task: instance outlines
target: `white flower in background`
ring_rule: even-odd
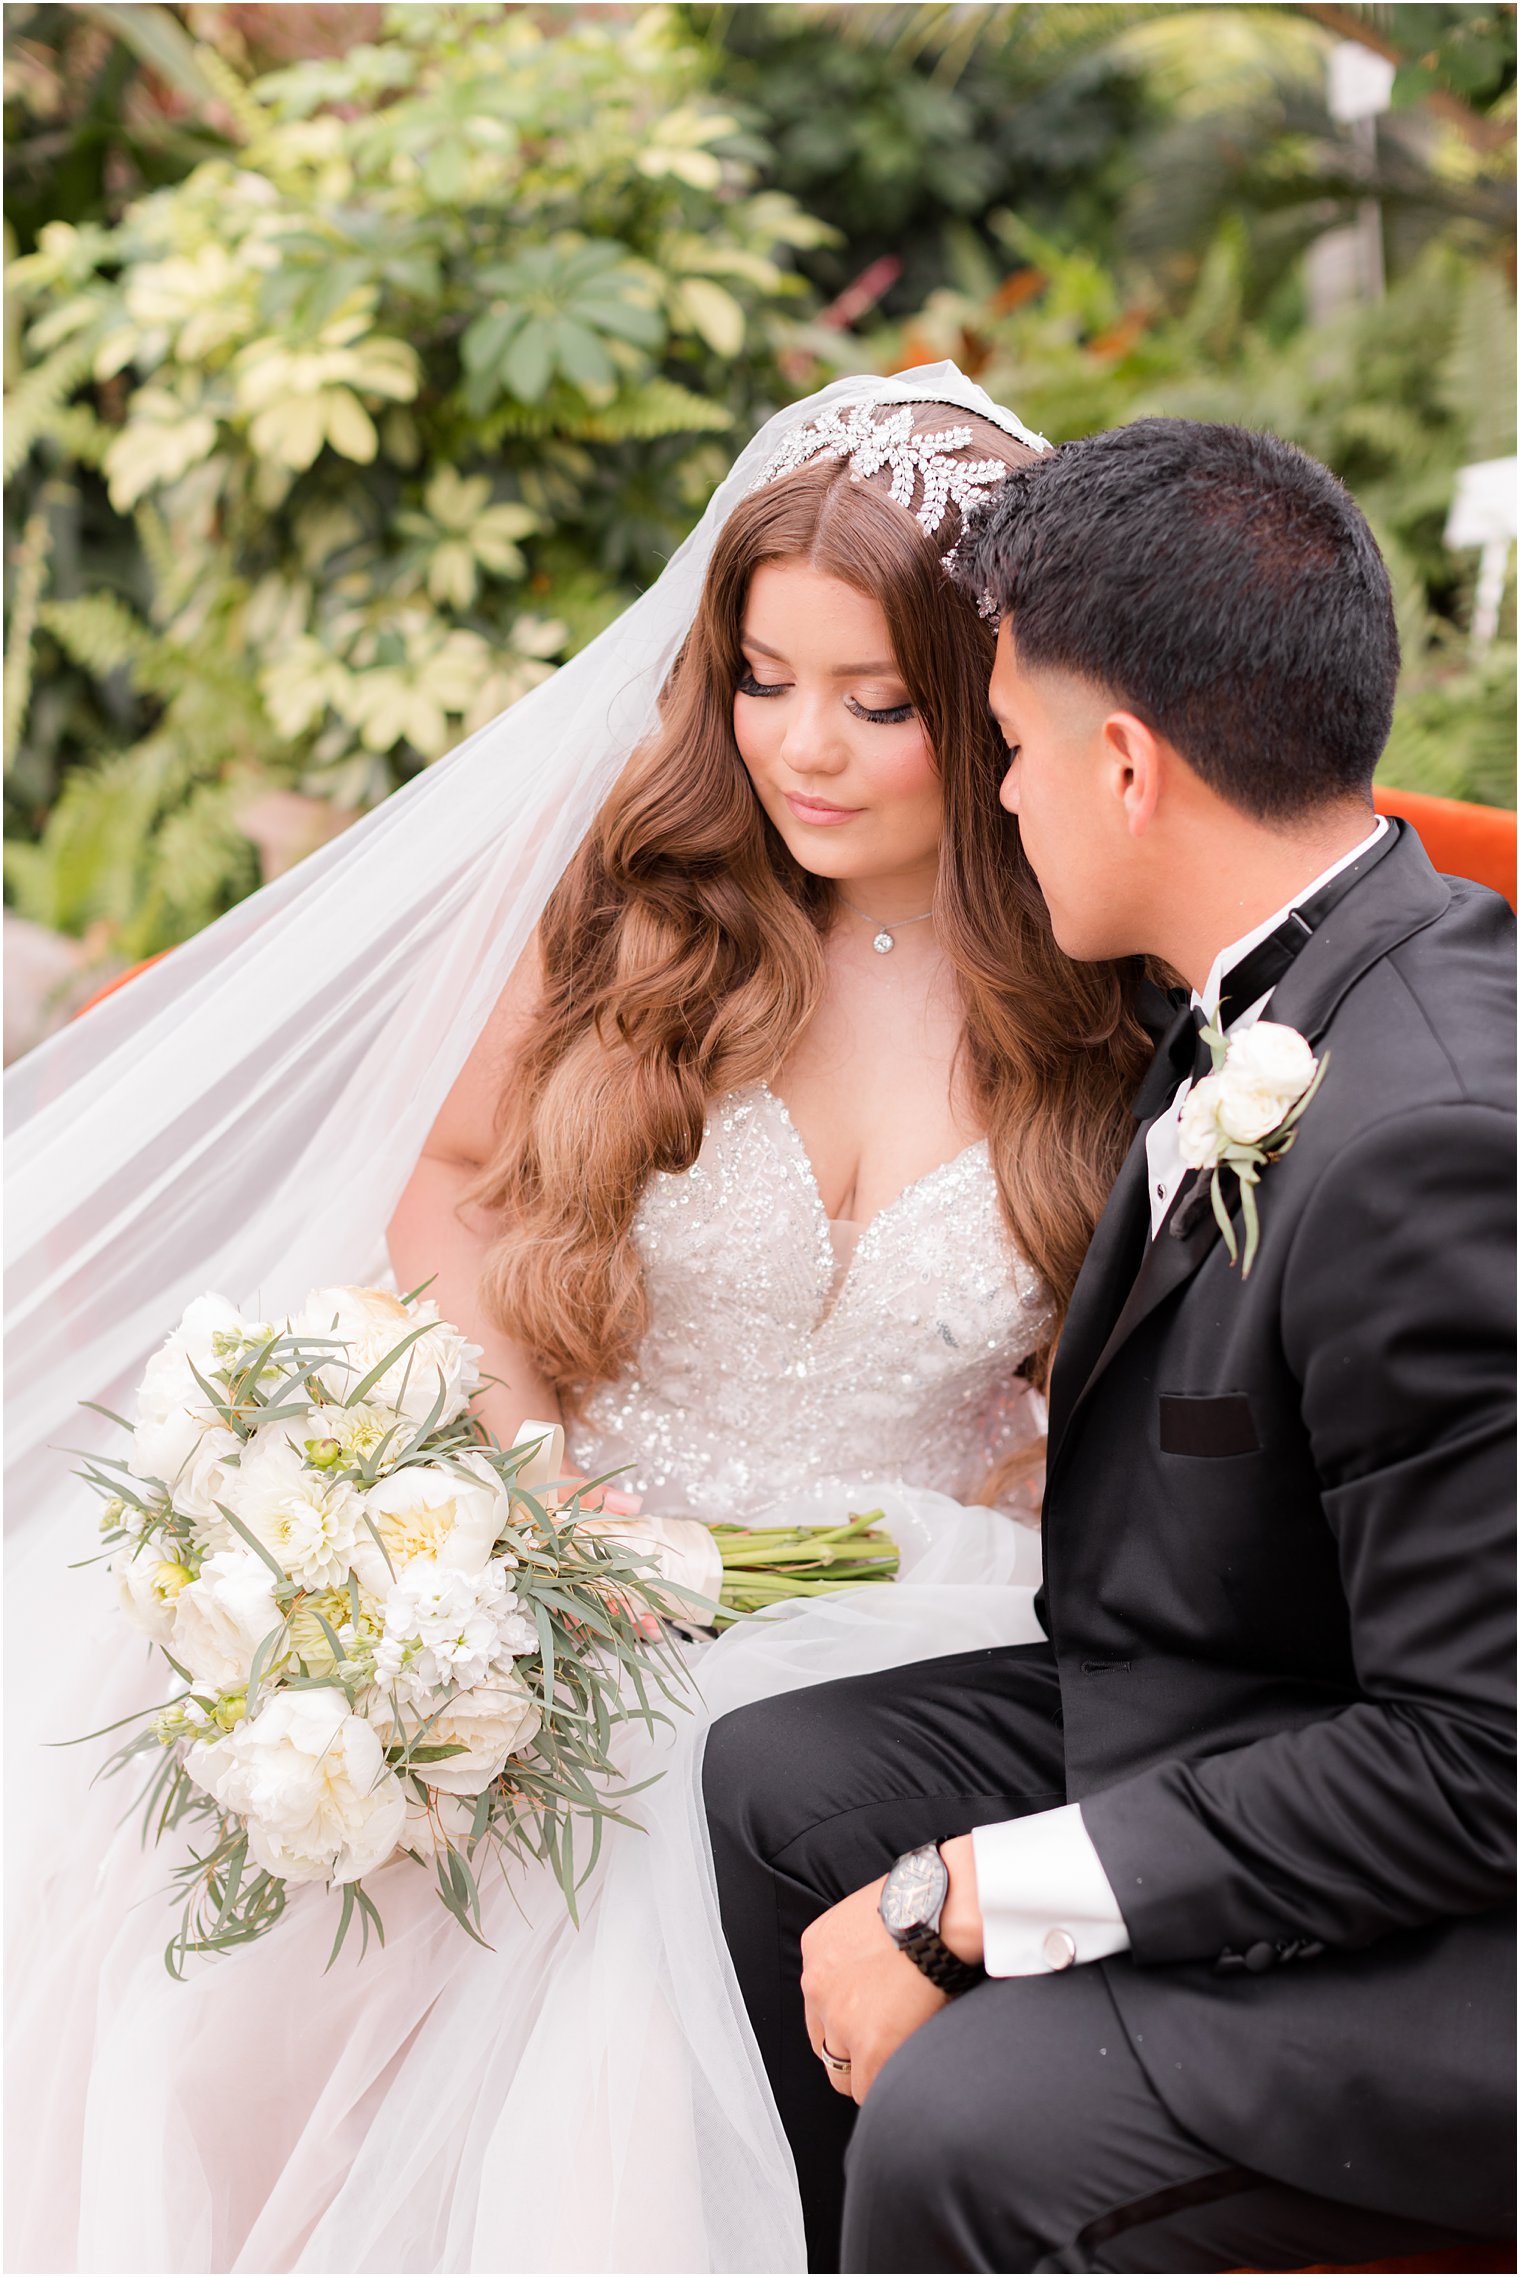
[[[442,1384],[445,1396],[437,1425],[445,1425],[462,1413],[480,1380],[477,1365],[483,1349],[467,1342],[453,1325],[440,1321],[436,1305],[424,1299],[407,1306],[386,1291],[335,1286],[313,1291],[291,1323],[292,1331],[311,1338],[338,1338],[347,1348],[320,1365],[321,1380],[336,1398],[344,1398],[413,1330],[427,1323],[427,1332],[413,1342],[371,1390],[376,1401],[399,1409],[417,1423],[429,1416]]]
[[[120,1601],[129,1619],[156,1644],[167,1647],[173,1635],[177,1599],[193,1579],[187,1567],[163,1557],[158,1546],[151,1542],[122,1548],[111,1561],[110,1570],[118,1585]]]
[[[1184,1103],[1179,1125],[1179,1144],[1184,1163],[1193,1168],[1210,1168],[1219,1162],[1228,1146],[1255,1144],[1277,1129],[1314,1079],[1316,1062],[1308,1042],[1291,1027],[1262,1020],[1229,1040],[1223,1065],[1193,1087]]]
[[[442,1464],[414,1464],[384,1476],[364,1494],[364,1504],[375,1533],[366,1529],[354,1552],[354,1567],[364,1588],[383,1596],[407,1566],[422,1557],[461,1573],[478,1573],[486,1566],[510,1510],[510,1496],[486,1461],[466,1455],[459,1458],[466,1474]]]
[[[382,1694],[372,1697],[368,1716],[388,1746],[414,1740],[425,1723],[420,1742],[424,1747],[458,1745],[467,1753],[417,1764],[415,1773],[428,1786],[453,1797],[476,1797],[501,1771],[511,1756],[520,1752],[539,1733],[541,1712],[522,1682],[512,1673],[498,1673],[434,1713],[423,1707],[414,1715],[405,1713],[398,1727],[390,1700]]]
[[[361,1498],[350,1484],[307,1468],[301,1448],[290,1441],[283,1426],[271,1425],[247,1443],[225,1500],[230,1508],[291,1578],[309,1590],[342,1586],[361,1540],[370,1540],[363,1523]]]
[[[352,1714],[340,1689],[323,1687],[278,1693],[224,1739],[190,1746],[184,1765],[191,1778],[227,1810],[246,1820],[250,1853],[260,1867],[291,1882],[354,1882],[384,1862],[401,1840],[408,1812],[402,1784],[386,1764],[380,1738],[365,1720]]]
[[[536,1628],[523,1616],[505,1564],[494,1560],[476,1574],[460,1573],[429,1558],[417,1558],[400,1573],[385,1598],[383,1633],[375,1654],[375,1681],[386,1691],[394,1690],[403,1705],[435,1705],[439,1693],[471,1691],[493,1673],[497,1662],[537,1649]]]
[[[217,1552],[204,1560],[198,1577],[180,1590],[174,1600],[171,1653],[202,1687],[220,1689],[246,1686],[257,1646],[282,1623],[273,1593],[273,1578],[263,1560],[242,1547]]]

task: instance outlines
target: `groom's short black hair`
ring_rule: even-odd
[[[1064,670],[1108,689],[1177,750],[1209,785],[1240,808],[1264,817],[1284,818],[1348,793],[1366,795],[1391,724],[1400,654],[1388,573],[1366,520],[1347,490],[1324,466],[1276,436],[1221,424],[1150,417],[1071,442],[1012,472],[980,525],[961,576],[1009,613],[1019,662]]]

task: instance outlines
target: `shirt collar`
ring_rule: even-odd
[[[1191,1002],[1202,1009],[1210,1023],[1216,1018],[1224,983],[1230,972],[1286,919],[1292,909],[1300,905],[1370,850],[1388,828],[1387,818],[1379,816],[1372,831],[1358,844],[1300,889],[1276,911],[1245,935],[1219,952],[1211,967],[1201,994],[1194,991]]]

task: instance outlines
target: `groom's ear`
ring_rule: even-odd
[[[1140,837],[1152,826],[1165,781],[1166,768],[1163,746],[1153,731],[1134,714],[1117,710],[1104,719],[1101,734],[1110,790],[1122,809],[1123,825],[1131,836]]]

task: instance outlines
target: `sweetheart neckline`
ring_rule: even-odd
[[[844,1310],[844,1301],[878,1226],[910,1199],[978,1152],[987,1153],[988,1144],[985,1134],[907,1184],[865,1222],[843,1272],[809,1334],[817,1336]],[[767,1081],[756,1084],[753,1090],[775,1108],[806,1175],[806,1181],[826,1255],[832,1271],[833,1251],[828,1229],[835,1222],[829,1218],[812,1157],[786,1103]]]

